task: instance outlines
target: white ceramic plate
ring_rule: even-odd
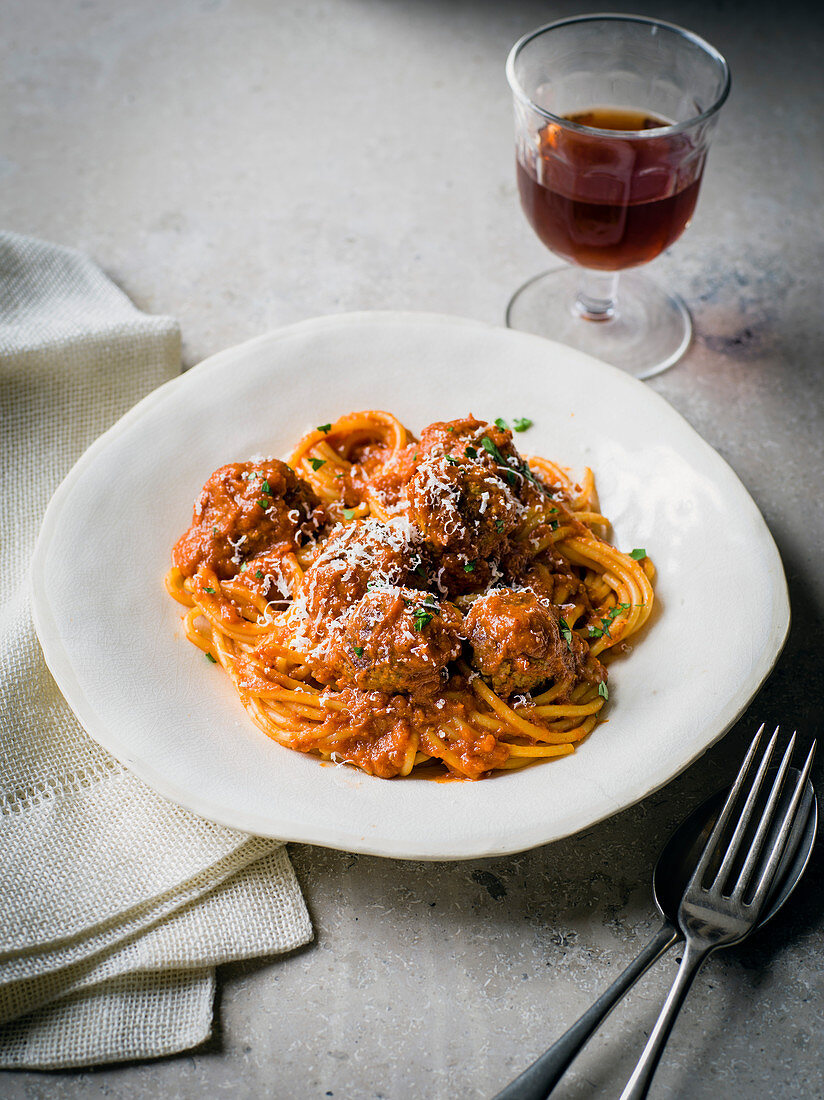
[[[285,328],[214,356],[147,397],[89,449],[59,488],[46,514],[33,563],[35,621],[46,659],[64,695],[90,734],[159,792],[212,820],[260,834],[400,858],[450,859],[512,853],[569,835],[632,804],[673,778],[727,730],[767,676],[782,647],[789,624],[787,588],[778,551],[754,503],[728,466],[664,400],[642,384],[605,364],[537,337],[442,316],[402,312],[330,316]],[[265,737],[248,719],[226,677],[182,637],[179,608],[162,588],[171,546],[190,521],[192,502],[214,467],[258,453],[285,454],[305,430],[353,409],[389,409],[414,431],[432,421],[474,413],[483,418],[530,416],[535,426],[517,441],[522,450],[554,458],[574,469],[593,466],[604,512],[613,519],[615,542],[624,550],[643,546],[657,564],[657,611],[629,655],[612,664],[609,719],[571,756],[476,783],[380,780],[285,749]]]

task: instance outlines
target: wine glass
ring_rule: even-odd
[[[679,238],[694,212],[710,139],[730,86],[729,68],[721,54],[701,38],[673,24],[633,15],[581,15],[555,22],[524,35],[509,52],[506,74],[514,96],[518,185],[524,213],[541,241],[570,265],[535,276],[514,294],[507,311],[507,325],[552,338],[604,359],[639,378],[648,378],[678,361],[691,338],[691,320],[683,301],[640,272],[619,273],[651,261]]]

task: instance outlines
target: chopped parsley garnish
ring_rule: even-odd
[[[345,508],[343,511],[344,518],[348,520],[352,520],[355,514],[355,510],[350,508]]]
[[[331,422],[323,425],[318,426],[316,430],[317,430],[325,434],[331,430]]]
[[[326,460],[315,458],[314,457],[309,460],[313,470],[317,471],[326,464]]]
[[[447,426],[446,430],[451,433],[454,433],[455,429],[451,426]]]
[[[217,534],[217,527],[213,527],[212,532],[213,536],[216,536]]]
[[[525,461],[519,468],[524,477],[531,481],[536,487],[543,492],[545,492],[545,488],[532,472],[527,463]]]
[[[503,532],[505,525],[503,520],[500,519],[495,521],[495,525],[498,532]]]
[[[425,626],[432,620],[433,615],[424,608],[420,607],[415,610],[413,620],[414,618],[414,629],[417,631],[422,631]]]
[[[559,527],[559,520],[550,520],[549,526],[551,531],[556,531]]]
[[[600,682],[598,690],[598,695],[608,701],[609,695],[609,690],[606,682]]]
[[[530,418],[524,417],[518,417],[513,419],[513,427],[516,432],[524,432],[533,426],[533,422]]]
[[[448,454],[444,456],[447,463],[451,465],[459,465],[458,460],[451,455]]]
[[[419,453],[417,450],[413,456],[413,461],[417,461],[419,457]]]
[[[473,562],[464,564],[463,568],[466,573],[472,573],[475,569],[475,563]]]
[[[424,578],[427,576],[425,566],[420,561],[414,568],[414,572],[418,575]]]
[[[210,652],[206,652],[205,655],[206,659],[212,663],[217,663],[216,659]]]
[[[588,626],[588,633],[590,637],[600,638],[604,635],[611,638],[610,628],[615,619],[623,612],[629,610],[631,605],[627,603],[616,604],[601,620],[601,627]]]
[[[271,495],[271,489],[269,485],[268,480],[263,480],[261,487],[262,492],[265,494]]]
[[[477,451],[474,447],[470,446],[466,446],[465,450],[465,454],[474,460],[477,456]]]
[[[271,503],[263,499],[261,499],[256,502],[264,511],[268,509]]]
[[[262,579],[264,575],[262,571],[259,568],[255,573],[255,577],[258,579]]]
[[[497,427],[502,431],[508,430],[508,426],[505,420],[499,417],[494,422]]]
[[[515,484],[515,470],[509,468],[509,464],[504,456],[495,444],[488,436],[484,436],[481,440],[483,448],[502,466],[506,467],[506,478],[510,485]],[[525,461],[523,464],[517,465],[517,472],[532,482],[540,491],[545,491],[544,488],[532,472]]]
[[[364,647],[362,646],[354,646],[354,653],[359,657],[363,657]]]
[[[647,556],[646,549],[636,548],[631,551],[629,556],[633,559],[637,561],[643,560]]]
[[[481,444],[485,450],[501,464],[501,465],[507,466],[506,460],[498,448],[490,438],[486,435],[481,438]]]
[[[560,632],[566,643],[569,650],[572,651],[572,632],[570,627],[564,618],[559,619]]]
[[[211,587],[205,587],[204,591],[209,594],[213,594],[215,593],[215,589]]]

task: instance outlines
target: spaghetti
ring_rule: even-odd
[[[600,513],[591,471],[578,484],[547,458],[522,458],[504,421],[489,424],[472,418],[432,424],[417,439],[393,416],[383,411],[354,412],[304,435],[287,464],[268,457],[227,465],[213,473],[195,504],[192,525],[175,546],[166,588],[186,609],[183,620],[187,638],[226,671],[253,722],[283,746],[390,779],[440,764],[455,776],[474,779],[572,752],[600,720],[609,694],[602,656],[641,628],[652,610],[654,568],[642,549],[623,554],[605,539],[609,521]]]

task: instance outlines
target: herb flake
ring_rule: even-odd
[[[326,460],[316,458],[312,456],[309,460],[311,466],[314,471],[316,471],[326,464]]]
[[[427,624],[432,620],[433,615],[424,608],[420,607],[415,610],[413,618],[414,630],[421,632]]]
[[[640,561],[647,557],[646,550],[641,548],[636,548],[631,551],[629,555],[631,558],[637,561]]]
[[[623,612],[629,610],[631,605],[627,603],[622,603],[614,606],[601,621],[601,627],[588,626],[588,633],[590,637],[599,638],[603,636],[611,638],[610,628],[615,619]]]
[[[513,419],[513,427],[516,432],[524,432],[533,426],[533,422],[530,418],[524,417],[518,417]]]
[[[501,452],[492,440],[488,436],[484,435],[481,440],[482,447],[503,466],[507,465],[506,460]]]

